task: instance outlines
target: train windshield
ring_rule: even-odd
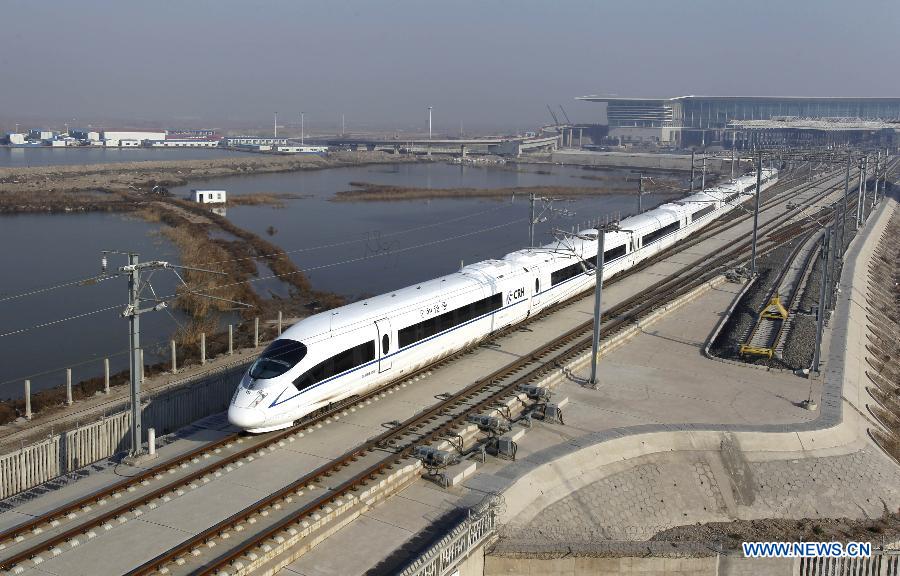
[[[286,339],[277,339],[268,346],[250,368],[250,376],[254,379],[270,379],[284,374],[304,358],[307,352],[307,347],[299,342]]]

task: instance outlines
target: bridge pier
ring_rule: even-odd
[[[460,150],[461,158],[464,159],[468,156],[467,155],[466,146],[463,144],[460,146]]]

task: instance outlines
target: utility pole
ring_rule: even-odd
[[[341,137],[343,138],[345,135],[345,116],[342,112],[341,117]]]
[[[705,188],[705,184],[706,168],[707,159],[706,155],[704,155],[702,165],[701,191],[706,189]]]
[[[861,158],[859,168],[859,183],[857,197],[858,195],[858,200],[856,210],[856,231],[861,227],[861,217],[862,219],[861,211],[863,203],[863,192],[865,168],[865,158]]]
[[[826,310],[825,304],[827,277],[828,247],[831,229],[826,227],[823,237],[821,252],[822,277],[820,283],[820,290],[817,317],[817,323],[816,342],[812,364],[810,370],[810,377],[812,378],[814,373],[818,377],[819,371],[819,366],[821,359],[821,348]]]
[[[691,193],[694,191],[695,169],[694,162],[695,153],[692,149],[691,154],[691,165],[690,188]]]
[[[845,178],[845,186],[841,216],[840,240],[838,250],[839,255],[842,255],[846,234],[846,217],[849,188],[849,182],[851,163],[851,150],[848,148]]]
[[[761,184],[762,156],[762,151],[758,152],[757,171],[757,178],[754,213],[752,240],[751,269],[751,276],[755,276],[757,272],[756,267],[757,238],[758,234],[758,220],[760,200]]]
[[[305,113],[301,110],[300,115],[301,139],[301,146],[305,145],[304,144],[304,121]]]
[[[129,270],[121,270],[129,274],[128,286],[129,298],[129,305],[123,313],[129,320],[129,330],[130,338],[129,343],[131,410],[130,452],[130,457],[139,457],[142,451],[141,398],[141,386],[143,366],[140,360],[140,333],[139,329],[140,279],[139,254],[130,252],[128,266]]]
[[[877,153],[874,174],[875,180],[872,205],[873,210],[877,202],[878,195],[879,181],[879,172],[881,160],[881,153],[880,149]]]
[[[827,309],[831,309],[833,305],[834,286],[836,282],[837,265],[840,248],[838,244],[839,240],[839,236],[837,233],[837,226],[840,209],[840,201],[833,207],[833,218],[830,237],[829,279],[828,288],[826,299],[826,305]]]
[[[278,121],[277,119],[278,115],[277,111],[275,112],[274,113],[274,138],[277,138],[277,131]]]
[[[607,231],[619,231],[619,227],[614,223],[610,224],[602,225],[597,225],[597,246],[596,267],[594,313],[594,319],[592,343],[591,368],[590,383],[595,389],[598,385],[597,374],[597,368],[600,338],[600,331],[602,312],[602,292],[604,261],[605,235]]]
[[[736,157],[734,139],[734,135],[733,137],[732,147],[731,154],[731,181],[733,182],[735,178],[735,163]]]
[[[102,274],[107,275],[107,254],[124,254],[128,256],[128,264],[117,269],[119,274],[128,276],[128,303],[121,315],[129,320],[129,362],[131,413],[130,448],[129,457],[133,459],[142,456],[141,387],[143,376],[143,355],[140,346],[140,315],[149,312],[158,311],[168,307],[166,299],[159,298],[154,294],[150,300],[155,303],[152,307],[139,308],[142,301],[141,292],[144,287],[141,282],[141,271],[146,270],[174,269],[179,268],[196,271],[224,275],[223,272],[173,265],[163,261],[151,261],[140,263],[138,253],[107,250],[102,252],[101,266]],[[246,306],[246,304],[203,294],[189,290],[192,293],[209,298]]]
[[[643,191],[642,187],[643,177],[642,172],[639,176],[638,197],[638,214],[641,214],[643,212],[642,207],[642,201]]]
[[[529,223],[529,246],[533,248],[534,246],[534,237],[535,213],[535,207],[536,197],[534,191],[530,195],[530,218]]]

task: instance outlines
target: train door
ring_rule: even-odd
[[[392,359],[390,358],[395,346],[391,330],[390,320],[387,318],[375,321],[378,336],[377,346],[379,350],[379,373],[389,370],[392,365]]]

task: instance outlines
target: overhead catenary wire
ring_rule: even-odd
[[[22,292],[13,294],[0,294],[0,303],[14,300],[75,286],[88,286],[118,277],[114,274],[101,274],[90,276],[82,277],[45,286],[28,289]],[[369,236],[356,239],[290,250],[281,252],[214,261],[206,263],[205,265],[213,265],[251,260],[264,259],[290,254],[307,252],[350,245],[371,240]],[[379,235],[382,238],[388,238],[449,224],[491,213],[506,208],[507,203],[499,206],[453,218]]]
[[[280,251],[280,252],[207,262],[202,265],[206,266],[252,260],[265,259],[284,255],[295,254],[350,245],[370,241],[372,237],[368,236],[337,242],[301,248]],[[501,205],[484,210],[441,221],[387,233],[381,234],[379,238],[388,238],[449,224],[480,216],[508,208],[508,204]]]
[[[115,309],[120,309],[125,307],[125,304],[118,304],[91,311],[78,314],[46,322],[39,324],[10,331],[4,333],[0,333],[0,338],[10,336],[53,325],[97,314]]]
[[[202,288],[206,292],[217,290],[239,285],[274,279],[278,279],[300,274],[334,267],[363,261],[387,255],[393,255],[431,246],[499,229],[528,221],[527,217],[492,226],[449,237],[392,250],[388,252],[382,252],[301,269],[287,273],[266,275],[216,286]],[[165,299],[176,297],[177,295],[166,296]]]
[[[446,238],[435,240],[394,250],[330,263],[281,274],[272,274],[211,287],[204,288],[204,292],[223,289],[228,287],[290,276],[306,272],[324,269],[366,260],[389,254],[402,253],[451,241],[499,229],[524,222],[528,219],[519,219]],[[86,317],[119,308],[124,308],[127,304],[119,304],[34,325],[13,330],[0,334],[0,338],[16,335],[65,322]],[[157,299],[158,302],[177,298],[179,294],[173,294]],[[191,292],[195,291],[185,284],[185,287]],[[216,299],[219,298],[203,294],[201,295]]]
[[[90,285],[111,278],[115,276],[96,275],[94,276],[84,277],[42,287],[30,289],[21,293],[5,295],[0,295],[0,303],[30,296],[44,293],[67,287],[82,285]]]

